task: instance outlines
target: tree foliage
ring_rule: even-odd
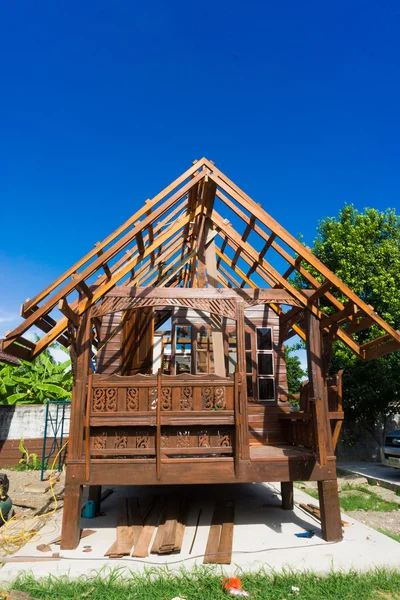
[[[69,359],[61,363],[56,363],[49,350],[45,350],[32,362],[21,360],[21,366],[15,366],[0,364],[0,404],[42,404],[49,398],[58,399],[70,399],[72,388],[72,372],[70,367],[71,363]]]
[[[288,390],[289,394],[296,394],[300,392],[301,384],[303,379],[307,374],[302,368],[298,355],[292,353],[300,348],[301,345],[295,344],[290,346],[285,347],[285,357],[287,373]]]
[[[351,205],[346,205],[340,212],[338,217],[327,217],[320,222],[312,251],[319,259],[392,326],[396,329],[400,329],[400,218],[394,209],[383,211],[367,208],[360,212]],[[331,370],[336,373],[340,368],[344,368],[344,400],[347,420],[357,421],[370,429],[378,420],[385,419],[397,411],[400,400],[400,351],[369,362],[364,362],[359,359],[341,342],[335,342]],[[363,343],[385,332],[374,326],[357,334],[356,338],[359,343]],[[341,301],[346,300],[339,290],[333,289],[334,295]],[[297,285],[304,283],[297,279]]]

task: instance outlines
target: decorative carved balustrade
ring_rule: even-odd
[[[165,457],[221,455],[232,454],[234,445],[234,427],[235,423],[234,404],[234,392],[235,382],[233,377],[219,377],[212,375],[192,376],[187,374],[176,376],[161,376],[160,420],[161,430],[160,443],[161,455]],[[126,377],[117,375],[110,377],[93,375],[91,390],[88,400],[90,404],[90,454],[92,458],[104,458],[108,457],[127,458],[154,457],[156,453],[156,432],[159,383],[156,376],[138,375]]]

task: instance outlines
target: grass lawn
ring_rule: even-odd
[[[107,575],[97,574],[93,577],[89,576],[72,581],[67,577],[50,577],[37,581],[31,576],[25,576],[17,580],[10,589],[18,589],[29,593],[34,598],[45,600],[78,600],[83,597],[92,600],[170,600],[176,597],[183,597],[189,600],[215,600],[232,597],[223,591],[221,584],[223,576],[217,568],[206,568],[202,567],[190,571],[182,570],[175,574],[163,569],[152,569],[141,575],[131,573],[129,580],[121,570],[115,569]],[[298,573],[268,574],[264,571],[240,574],[244,588],[257,600],[290,600],[294,598],[305,600],[400,600],[400,572],[381,570],[377,570],[366,573],[353,572],[346,574],[336,572],[322,577],[311,573]],[[292,590],[292,586],[298,587],[300,591]]]
[[[366,487],[367,486],[346,484],[341,489],[339,493],[339,500],[341,508],[346,512],[359,510],[385,512],[389,512],[399,510],[399,505],[397,502],[385,500],[380,496]],[[317,490],[311,489],[307,489],[306,492],[314,498],[318,498],[318,494]],[[350,494],[351,490],[355,492],[354,494]]]

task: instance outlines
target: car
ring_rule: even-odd
[[[397,429],[386,434],[384,438],[384,443],[381,449],[381,457],[382,463],[386,465],[391,467],[400,468],[400,429]]]

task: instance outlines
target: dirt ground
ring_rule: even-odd
[[[363,511],[351,511],[346,514],[358,521],[375,529],[380,529],[392,532],[393,533],[400,534],[400,512],[385,512]]]
[[[385,512],[357,510],[358,511],[347,511],[346,514],[350,517],[355,519],[366,525],[376,529],[381,529],[389,531],[393,533],[400,534],[400,498],[394,491],[375,485],[373,486],[369,485],[367,479],[357,475],[349,474],[342,477],[338,477],[338,484],[339,490],[345,485],[350,484],[356,486],[362,486],[380,496],[385,500],[399,503],[399,511]],[[305,482],[297,485],[307,493],[307,489],[317,489],[317,482]],[[351,493],[358,493],[356,492],[348,492]]]
[[[26,484],[36,485],[40,483],[40,471],[15,471],[1,468],[1,472],[7,474],[10,482],[9,495],[13,503],[14,516],[11,521],[0,527],[0,557],[16,552],[28,539],[48,523],[55,511],[59,511],[63,508],[64,473],[59,475],[55,472],[53,476],[55,482],[52,489],[48,482],[46,486],[38,485],[47,489],[40,489],[36,492]],[[48,478],[51,473],[46,473]]]

